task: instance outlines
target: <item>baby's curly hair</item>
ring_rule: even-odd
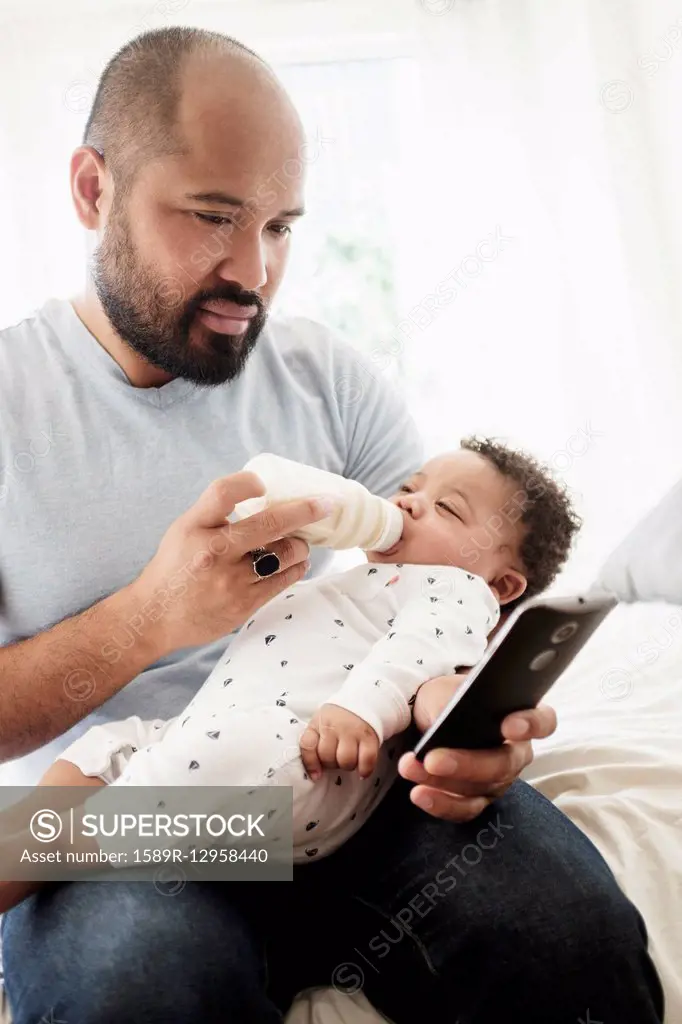
[[[574,538],[582,525],[582,521],[573,508],[565,487],[554,479],[550,470],[525,452],[513,449],[492,439],[471,436],[461,440],[460,447],[477,454],[488,460],[501,474],[517,483],[523,498],[521,504],[515,501],[515,521],[525,525],[526,531],[520,546],[520,554],[527,573],[527,587],[523,595],[505,605],[505,612],[513,609],[518,603],[543,591],[554,581],[569,555]]]

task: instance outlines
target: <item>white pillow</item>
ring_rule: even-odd
[[[682,479],[665,496],[633,529],[609,557],[599,573],[595,588],[604,588],[612,592],[623,602],[648,601],[659,601],[682,606]]]

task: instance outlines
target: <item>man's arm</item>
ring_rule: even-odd
[[[30,639],[0,648],[0,762],[6,761],[29,753],[63,733],[112,696],[161,656],[156,632],[142,631],[134,645],[115,663],[106,660],[104,655],[114,633],[139,615],[140,604],[131,585],[105,599],[83,612]]]
[[[332,509],[314,500],[291,501],[233,524],[226,522],[238,502],[264,493],[262,484],[253,473],[241,472],[213,482],[190,509],[169,527],[154,557],[135,581],[87,610],[30,639],[0,648],[0,762],[25,755],[60,735],[125,686],[148,665],[177,649],[209,643],[239,628],[262,605],[306,575],[309,546],[299,538],[282,539],[301,527],[328,516]],[[257,578],[248,552],[265,545],[279,556],[282,570],[268,579]],[[115,661],[106,658],[114,633],[122,624],[135,629],[137,641]]]

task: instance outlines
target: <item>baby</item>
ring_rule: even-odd
[[[563,490],[532,458],[490,441],[468,438],[457,451],[432,459],[391,498],[405,518],[402,537],[389,551],[367,553],[367,561],[343,572],[296,583],[260,609],[242,628],[184,712],[170,721],[130,719],[92,728],[61,755],[64,785],[215,786],[217,812],[223,786],[288,786],[292,788],[294,863],[328,856],[362,826],[394,781],[402,736],[412,720],[411,709],[420,687],[444,685],[436,679],[471,667],[481,658],[501,611],[548,587],[565,561],[579,523]]]

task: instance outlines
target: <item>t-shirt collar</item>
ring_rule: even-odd
[[[40,310],[50,323],[65,346],[69,348],[77,358],[84,358],[100,374],[109,378],[112,385],[125,389],[138,399],[159,406],[164,406],[191,392],[203,387],[183,378],[176,378],[159,387],[140,388],[132,385],[122,368],[83,323],[70,300],[53,298],[47,301]]]

